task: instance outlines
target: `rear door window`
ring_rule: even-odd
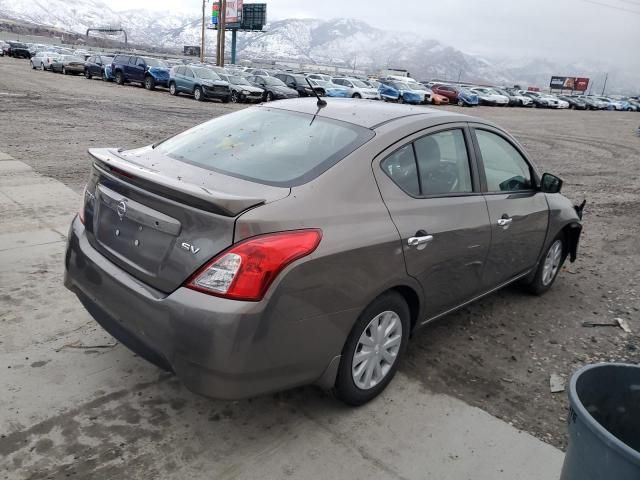
[[[473,191],[468,154],[462,129],[452,129],[428,135],[417,140],[414,143],[420,178],[421,194],[426,196],[459,193],[469,193]]]
[[[397,150],[381,162],[381,166],[383,170],[393,181],[396,185],[411,196],[420,196],[420,188],[416,161],[412,144],[410,143]]]
[[[216,118],[165,141],[155,148],[174,159],[232,176],[268,185],[289,187],[305,183],[316,177],[373,137],[374,133],[369,129],[348,123],[301,113],[263,107],[254,107]]]
[[[194,78],[194,74],[192,70],[189,68],[185,68],[185,70],[184,75],[188,78]]]

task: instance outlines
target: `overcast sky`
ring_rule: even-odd
[[[287,18],[327,18],[345,17],[358,18],[374,26],[391,30],[409,30],[450,45],[469,53],[493,57],[504,55],[515,57],[531,56],[556,59],[583,59],[626,64],[624,70],[640,72],[640,0],[539,0],[532,2],[500,0],[449,0],[437,2],[426,0],[407,0],[396,2],[384,2],[380,0],[324,0],[320,1],[298,0],[265,0],[268,6],[268,19],[272,21]],[[158,10],[201,9],[201,0],[104,0],[115,9],[146,8]],[[254,0],[244,0],[248,3],[260,3]]]

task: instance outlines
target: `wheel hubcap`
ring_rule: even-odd
[[[385,311],[373,318],[369,323],[359,338],[353,358],[352,367],[352,377],[356,386],[363,390],[371,389],[380,383],[388,374],[397,358],[402,340],[402,324],[399,315],[392,311]]]
[[[562,253],[562,244],[561,240],[556,240],[550,248],[545,258],[542,276],[542,283],[546,286],[550,284],[556,275],[561,261]]]

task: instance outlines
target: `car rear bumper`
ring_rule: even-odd
[[[335,365],[336,353],[309,340],[327,335],[318,331],[336,318],[328,315],[308,319],[286,318],[286,311],[273,308],[266,299],[260,302],[246,302],[229,300],[207,295],[182,287],[167,295],[139,281],[101,255],[89,242],[83,225],[76,216],[70,228],[65,259],[64,285],[75,294],[98,323],[127,347],[162,368],[173,371],[190,390],[210,397],[224,399],[239,399],[311,383],[327,382],[326,372]]]

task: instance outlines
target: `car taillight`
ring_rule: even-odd
[[[295,261],[310,254],[317,248],[322,236],[321,231],[317,229],[307,229],[261,235],[241,241],[216,257],[193,275],[186,283],[186,287],[208,294],[236,300],[257,301],[261,300],[272,282],[285,267]]]

